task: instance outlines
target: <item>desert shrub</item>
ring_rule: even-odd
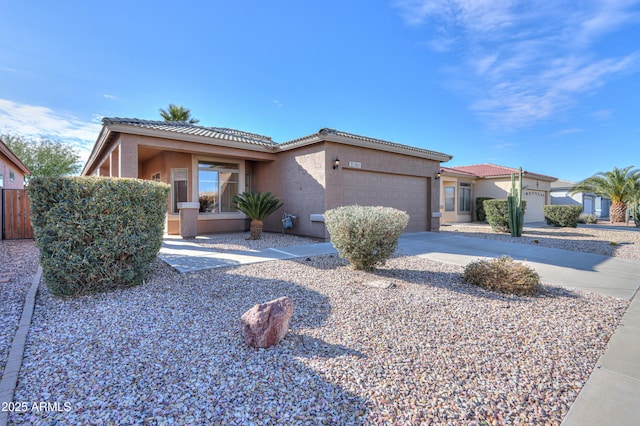
[[[40,252],[40,261],[47,286],[52,293],[58,295],[77,295],[135,285],[141,283],[161,247],[169,190],[169,186],[161,183],[131,179],[116,179],[93,177],[77,177],[73,178],[35,178],[31,180],[28,188],[35,239]]]
[[[388,207],[379,207],[353,205],[341,207],[326,211],[324,215],[326,225],[331,241],[341,257],[349,261],[354,269],[365,270],[371,270],[375,265],[383,264],[396,250],[399,237],[409,222],[409,215],[402,211]]]
[[[576,205],[545,205],[543,208],[545,219],[547,224],[556,226],[576,228],[580,214],[582,213],[582,206]]]
[[[489,290],[496,290],[504,293],[520,295],[532,295],[536,293],[540,283],[540,279],[538,273],[531,268],[506,256],[487,260],[480,260],[470,263],[465,267],[464,274],[464,280],[468,283],[482,287]]]
[[[493,198],[487,197],[476,197],[475,201],[476,211],[476,220],[482,222],[486,221],[486,213],[484,207],[484,201],[492,199]]]
[[[489,199],[483,201],[484,210],[486,214],[486,218],[493,230],[497,232],[510,232],[508,214],[508,205],[506,199]],[[526,211],[526,201],[522,200],[523,215]]]
[[[578,223],[589,224],[593,224],[597,223],[597,216],[594,214],[581,213],[578,218]]]

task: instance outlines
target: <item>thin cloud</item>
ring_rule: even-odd
[[[103,96],[104,98],[113,100],[117,98],[116,97],[112,95],[108,94],[104,94]]]
[[[601,121],[605,121],[608,120],[613,117],[614,111],[610,109],[601,109],[603,110],[598,110],[591,113],[591,116]]]
[[[585,129],[581,128],[567,128],[569,129],[564,129],[554,133],[553,136],[556,137],[566,135],[582,133],[586,131]]]
[[[101,129],[101,125],[94,117],[90,123],[69,115],[58,113],[46,107],[21,104],[5,99],[0,99],[0,133],[5,133],[27,137],[59,139],[78,149],[82,159],[86,159]]]
[[[466,92],[470,99],[470,108],[490,126],[509,130],[530,126],[550,118],[575,104],[577,97],[594,92],[615,76],[636,71],[640,68],[640,51],[631,51],[619,56],[601,56],[591,47],[605,35],[622,29],[625,25],[640,22],[639,0],[601,0],[580,3],[565,1],[552,2],[537,0],[397,0],[395,4],[408,25],[422,25],[429,28],[435,34],[432,46],[447,46],[461,53],[462,60],[453,78],[461,81],[446,84],[450,87],[474,87]]]

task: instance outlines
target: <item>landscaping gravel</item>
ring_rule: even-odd
[[[26,402],[27,411],[10,413],[10,424],[28,424],[238,424],[559,424],[593,369],[629,302],[627,301],[545,285],[537,297],[513,297],[493,293],[463,283],[461,267],[416,257],[397,257],[372,273],[353,271],[337,256],[321,256],[312,258],[261,263],[180,275],[158,260],[144,286],[72,299],[51,296],[42,282],[14,402]],[[296,303],[289,333],[278,346],[257,350],[244,345],[238,318],[253,305],[287,295]],[[366,286],[372,281],[393,283],[389,290]],[[228,247],[245,244],[238,237],[236,241],[227,240]]]
[[[542,227],[536,228],[525,227],[522,237],[516,238],[512,237],[507,233],[498,233],[492,230],[488,224],[456,224],[441,227],[440,232],[453,232],[462,235],[479,238],[485,238],[509,242],[535,245],[623,258],[633,260],[640,260],[640,230],[627,230],[621,226],[616,230],[606,230],[593,226],[573,228]]]
[[[19,324],[26,295],[31,285],[37,269],[38,261],[38,251],[32,240],[16,240],[14,241],[0,241],[0,292],[1,296],[0,311],[0,372],[4,371],[13,338]]]

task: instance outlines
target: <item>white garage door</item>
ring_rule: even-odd
[[[526,200],[527,205],[525,210],[524,223],[541,222],[545,220],[544,218],[543,207],[545,205],[546,195],[546,191],[542,191],[523,189],[523,199]]]
[[[342,205],[349,205],[356,204],[366,206],[381,206],[392,207],[407,212],[411,218],[405,232],[417,232],[429,230],[428,225],[428,179],[424,177],[407,176],[356,170],[343,170],[342,195]]]

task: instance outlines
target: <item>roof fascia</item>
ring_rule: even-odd
[[[450,161],[453,157],[445,154],[440,155],[419,150],[415,150],[392,144],[388,145],[371,141],[360,139],[355,139],[331,133],[325,134],[314,134],[300,140],[298,142],[286,143],[280,146],[280,151],[285,151],[321,142],[330,142],[359,147],[400,154],[443,162]]]
[[[254,151],[273,153],[277,147],[269,147],[261,145],[244,142],[234,141],[208,137],[204,136],[178,133],[161,130],[121,124],[109,124],[110,131],[143,136],[158,137],[180,141],[201,143],[206,144],[212,144],[212,141],[215,141],[215,145]]]
[[[102,128],[90,155],[81,172],[79,176],[86,176],[86,174],[97,158],[99,153],[102,151],[111,132],[108,124],[103,124]]]
[[[31,174],[30,170],[11,150],[4,142],[0,141],[0,151],[16,166],[25,174]]]

